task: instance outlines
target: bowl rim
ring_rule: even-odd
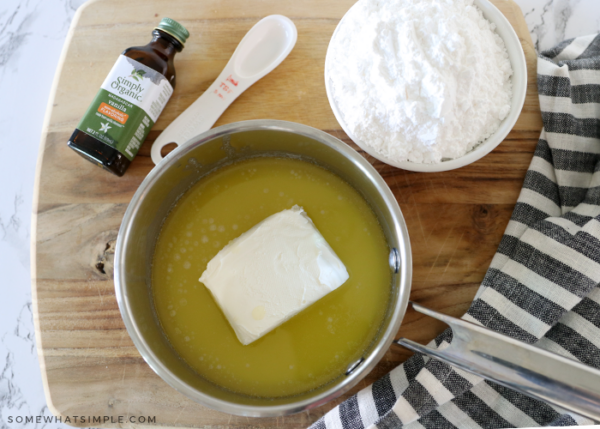
[[[377,365],[389,348],[394,339],[406,312],[411,287],[412,271],[412,257],[408,230],[402,213],[395,197],[383,179],[375,169],[363,156],[341,141],[328,133],[302,124],[276,120],[251,120],[224,125],[207,131],[193,138],[170,153],[149,173],[139,186],[127,208],[118,234],[115,252],[114,275],[116,299],[126,328],[134,344],[148,365],[169,385],[192,400],[215,410],[236,415],[252,417],[274,417],[296,413],[317,407],[341,395],[356,385]],[[274,130],[294,133],[310,138],[335,150],[339,151],[357,166],[376,187],[390,212],[399,244],[400,274],[398,297],[396,304],[392,311],[389,324],[371,353],[359,367],[344,379],[337,382],[319,394],[296,402],[271,406],[245,405],[216,398],[194,388],[173,374],[160,360],[144,340],[140,328],[131,313],[131,303],[126,292],[125,270],[124,265],[126,243],[131,229],[131,224],[139,212],[144,197],[152,186],[159,181],[162,174],[192,150],[221,136],[234,133],[255,130]]]
[[[331,59],[331,42],[343,24],[344,20],[352,8],[356,7],[359,2],[354,4],[341,19],[333,33],[326,53],[324,72],[325,86],[328,100],[335,117],[343,130],[354,143],[371,156],[386,164],[409,171],[422,172],[441,172],[460,168],[479,160],[492,151],[501,144],[512,129],[520,116],[525,101],[527,90],[527,64],[523,49],[516,31],[501,11],[488,0],[473,0],[474,4],[481,10],[485,18],[497,26],[496,32],[504,41],[513,70],[511,108],[506,118],[502,120],[499,127],[492,135],[461,157],[438,163],[416,163],[409,161],[395,161],[381,154],[352,134],[344,120],[331,91],[328,63]],[[499,33],[501,26],[508,37],[504,37]],[[510,43],[514,48],[508,48]]]

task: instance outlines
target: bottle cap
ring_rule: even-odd
[[[183,46],[189,36],[188,30],[182,25],[176,21],[170,18],[163,18],[155,29],[161,30],[177,39]]]

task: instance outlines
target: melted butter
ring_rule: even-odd
[[[153,283],[152,287],[157,314],[169,341],[182,358],[201,376],[229,390],[254,396],[275,397],[294,395],[320,386],[343,374],[349,364],[359,358],[376,334],[381,324],[389,301],[391,276],[387,262],[389,250],[377,218],[363,198],[351,187],[336,175],[320,167],[300,160],[277,158],[260,158],[245,161],[223,168],[203,179],[182,196],[165,221],[156,247],[152,271]],[[207,289],[198,280],[208,263],[227,243],[270,215],[290,208],[295,204],[301,205],[347,268],[350,277],[346,283],[265,336],[246,346],[242,345]],[[251,315],[258,319],[264,317],[264,308],[256,307]]]

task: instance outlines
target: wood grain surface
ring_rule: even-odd
[[[113,280],[113,257],[117,232],[127,204],[152,165],[149,154],[152,141],[179,114],[193,102],[215,79],[248,29],[262,17],[276,13],[291,17],[298,29],[298,43],[287,59],[275,70],[240,96],[215,125],[243,120],[267,118],[294,121],[325,130],[356,149],[335,120],[325,94],[323,71],[326,48],[336,25],[355,0],[258,0],[251,2],[243,0],[129,0],[102,0],[89,2],[79,10],[73,22],[57,72],[45,122],[38,163],[32,225],[32,282],[37,343],[48,405],[56,416],[113,416],[116,420],[99,424],[70,422],[76,426],[133,427],[126,416],[157,416],[154,424],[168,427],[291,428],[306,427],[344,399],[390,371],[411,354],[407,351],[393,346],[369,376],[342,398],[310,411],[286,417],[258,419],[232,416],[202,407],[175,391],[159,378],[142,359],[125,330],[115,298]],[[542,126],[536,88],[536,56],[522,13],[511,0],[493,0],[513,25],[521,41],[528,64],[528,92],[523,111],[514,129],[498,148],[478,162],[454,171],[429,174],[408,172],[385,165],[363,153],[386,180],[400,204],[408,226],[413,253],[414,269],[411,299],[439,311],[459,317],[466,311],[497,247],[514,206]],[[183,52],[176,56],[177,86],[173,96],[129,170],[121,179],[80,158],[65,144],[120,52],[126,47],[147,44],[152,28],[166,15],[181,22],[192,33]],[[443,330],[443,324],[409,310],[397,335],[426,343]]]

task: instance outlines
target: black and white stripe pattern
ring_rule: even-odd
[[[474,301],[464,319],[600,369],[600,34],[565,41],[549,51],[543,52],[538,61],[538,87],[544,127],[510,222]],[[428,357],[416,355],[390,373],[331,411],[313,425],[313,429],[416,428],[493,428],[590,425],[592,421],[556,408]],[[430,344],[439,348],[447,347],[452,340],[452,332],[448,330]]]

